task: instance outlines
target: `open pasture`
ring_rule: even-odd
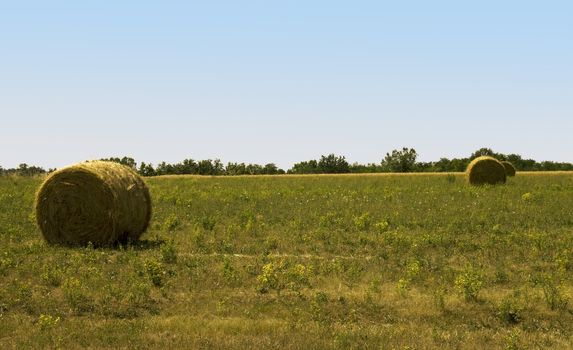
[[[40,184],[40,178],[0,177],[0,348],[154,348],[399,349],[464,348],[512,349],[573,348],[573,207],[573,173],[520,173],[502,186],[471,187],[460,174],[202,177],[196,176],[168,176],[147,179],[153,202],[153,215],[149,229],[138,243],[114,248],[68,248],[46,245],[36,225],[33,210],[34,194]]]

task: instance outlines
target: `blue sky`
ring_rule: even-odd
[[[573,18],[573,3],[567,1],[192,1],[20,1],[0,2],[0,166],[12,167],[22,162],[53,168],[93,158],[129,155],[142,162],[177,161],[187,158],[261,163],[274,162],[283,167],[328,153],[344,154],[350,162],[379,162],[387,151],[404,146],[415,148],[424,162],[445,157],[464,157],[484,145],[502,153],[517,153],[536,160],[573,161]]]

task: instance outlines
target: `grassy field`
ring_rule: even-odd
[[[33,196],[42,179],[0,178],[0,349],[46,348],[244,348],[309,349],[321,348],[360,349],[562,349],[573,348],[573,320],[571,296],[573,289],[573,173],[566,173],[520,174],[505,186],[475,188],[466,185],[461,174],[386,176],[159,177],[147,179],[155,206],[151,226],[140,243],[115,249],[67,248],[46,246],[34,222]]]

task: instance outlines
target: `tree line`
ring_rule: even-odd
[[[518,171],[573,171],[573,164],[565,162],[559,162],[545,161],[539,162],[532,159],[525,159],[516,154],[504,154],[495,152],[489,148],[481,148],[465,158],[445,158],[432,162],[418,162],[416,149],[404,147],[404,148],[387,153],[380,163],[361,164],[357,163],[350,164],[345,157],[333,154],[323,155],[319,158],[296,163],[286,171],[278,167],[273,163],[262,165],[230,162],[225,164],[218,159],[213,160],[209,159],[201,160],[186,159],[181,162],[172,164],[164,162],[155,165],[143,162],[137,163],[132,157],[112,158],[101,159],[123,164],[133,169],[143,176],[178,175],[188,174],[193,175],[261,175],[294,174],[328,174],[351,173],[385,173],[394,172],[398,173],[417,172],[463,172],[471,160],[484,155],[491,156],[501,160],[506,160],[512,163]],[[30,176],[43,174],[51,172],[56,169],[45,170],[41,167],[24,164],[20,164],[18,168],[5,169],[0,166],[0,175],[11,175]]]
[[[24,163],[15,168],[11,168],[5,169],[0,165],[0,176],[18,175],[19,176],[30,176],[39,175],[55,171],[57,169],[51,169],[45,170],[44,168],[37,166],[30,166]]]

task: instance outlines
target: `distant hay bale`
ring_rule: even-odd
[[[469,183],[473,185],[481,185],[488,184],[493,185],[498,184],[502,184],[506,182],[506,171],[504,166],[495,158],[488,156],[483,156],[475,159],[469,164],[466,172]]]
[[[49,175],[37,192],[35,205],[37,222],[47,243],[72,246],[85,245],[90,242],[97,246],[105,246],[117,243],[137,240],[147,228],[151,215],[151,200],[147,186],[136,172],[121,164],[104,161],[91,161],[63,168]]]
[[[501,161],[501,163],[504,167],[506,171],[506,175],[510,177],[512,177],[516,175],[516,170],[512,163],[508,161]]]

